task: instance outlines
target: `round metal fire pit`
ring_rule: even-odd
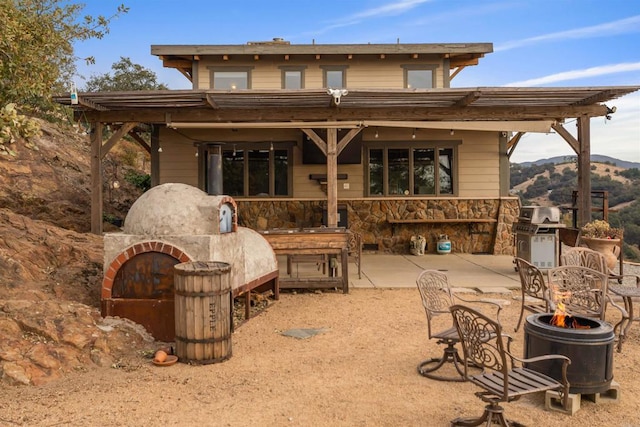
[[[544,313],[527,316],[524,328],[524,357],[528,358],[548,354],[561,354],[570,358],[571,362],[567,372],[571,393],[586,394],[602,393],[610,389],[613,373],[613,351],[615,334],[613,328],[609,323],[596,319],[575,316],[571,317],[584,327],[579,329],[559,327],[549,324],[554,314]],[[556,379],[561,380],[561,362],[552,360],[526,364],[526,367],[548,375]]]

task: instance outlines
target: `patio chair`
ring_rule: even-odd
[[[536,266],[521,258],[516,257],[514,261],[520,278],[521,286],[521,306],[520,315],[514,332],[517,332],[522,322],[524,315],[524,311],[526,310],[532,313],[544,313],[549,312],[549,305],[545,297],[547,290],[546,282],[543,274]]]
[[[525,395],[554,389],[560,393],[563,409],[568,412],[569,383],[567,379],[567,369],[571,359],[562,355],[546,355],[525,359],[518,358],[511,353],[510,345],[513,338],[502,334],[502,328],[496,315],[495,320],[469,307],[454,304],[450,309],[453,316],[454,324],[460,336],[463,354],[464,377],[484,390],[475,393],[486,405],[483,414],[476,418],[457,418],[451,421],[451,426],[465,426],[492,425],[494,422],[505,427],[518,424],[508,422],[504,415],[504,409],[499,403],[514,401]],[[561,381],[524,367],[524,364],[551,359],[562,359]],[[473,375],[469,373],[469,366],[476,366],[482,368],[482,372]]]
[[[561,264],[570,265],[581,265],[591,268],[607,275],[608,279],[607,292],[621,298],[624,304],[624,309],[617,306],[623,314],[621,320],[615,325],[614,330],[618,332],[618,338],[617,351],[621,352],[623,343],[628,335],[628,331],[634,321],[640,319],[634,315],[633,298],[640,298],[640,276],[628,274],[618,274],[608,269],[605,258],[601,253],[588,248],[578,247],[568,251],[560,258]]]
[[[416,367],[419,374],[428,378],[443,381],[464,381],[462,366],[462,360],[455,345],[460,341],[458,333],[453,324],[446,329],[435,332],[432,323],[435,317],[444,314],[448,317],[451,317],[449,309],[457,300],[490,305],[500,308],[498,304],[482,301],[468,301],[452,294],[446,274],[436,270],[423,270],[419,275],[416,281],[421,297],[422,303],[426,313],[428,338],[437,340],[439,345],[446,345],[440,358],[431,358],[423,361]],[[446,363],[452,363],[456,373],[452,376],[437,373]]]
[[[621,311],[623,317],[628,316],[625,310],[613,301],[608,292],[608,276],[604,273],[584,266],[568,265],[562,265],[548,270],[548,285],[547,300],[551,311],[555,311],[559,302],[563,303],[567,312],[571,314],[605,320],[606,312],[606,305],[610,303]]]

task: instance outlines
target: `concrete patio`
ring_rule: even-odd
[[[467,288],[486,293],[500,293],[520,288],[520,282],[518,274],[514,269],[513,256],[457,253],[443,254],[429,254],[417,256],[411,255],[396,255],[372,253],[365,253],[362,257],[362,278],[358,278],[357,265],[353,262],[349,262],[349,282],[350,288],[404,288],[415,287],[418,274],[425,269],[433,269],[446,272],[453,288]],[[306,262],[293,265],[292,276],[306,277],[310,275],[322,274],[316,264]],[[279,257],[281,276],[286,278],[286,259]]]

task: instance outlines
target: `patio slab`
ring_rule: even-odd
[[[444,255],[434,254],[429,254],[417,256],[411,255],[397,255],[374,253],[364,253],[362,257],[362,278],[358,278],[357,269],[355,263],[350,263],[349,270],[349,280],[351,288],[412,288],[416,286],[416,278],[423,269],[434,269],[446,273],[453,288],[463,288],[471,290],[476,290],[482,293],[497,293],[506,295],[520,289],[520,279],[514,268],[512,255],[459,254],[453,253]],[[293,267],[293,274],[302,277],[319,274],[318,266],[313,263],[301,263]],[[281,276],[286,277],[286,261],[279,258]]]

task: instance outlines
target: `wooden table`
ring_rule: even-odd
[[[287,229],[276,229],[261,231],[260,233],[270,244],[276,254],[291,255],[335,255],[340,257],[341,267],[341,276],[336,276],[309,278],[295,278],[291,277],[279,279],[279,285],[281,289],[292,288],[299,288],[316,289],[341,287],[344,293],[348,293],[349,289],[348,260],[348,243],[349,235],[347,230],[342,227],[330,228],[321,227],[317,228]]]

